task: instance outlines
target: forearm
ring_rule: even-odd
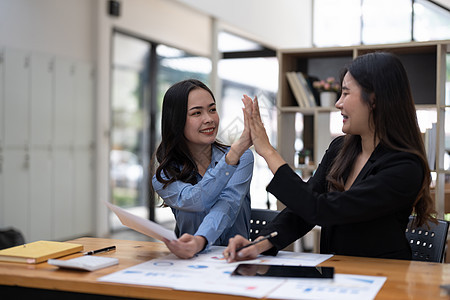
[[[240,158],[243,154],[248,148],[248,145],[243,144],[243,143],[238,140],[239,141],[237,141],[231,145],[230,149],[226,155],[225,159],[226,163],[230,165],[234,165],[238,164]]]
[[[286,164],[286,162],[276,150],[271,146],[269,146],[264,152],[259,154],[265,159],[265,160],[269,167],[269,168],[273,174],[275,174],[279,167],[285,164]]]
[[[268,240],[267,240],[260,242],[255,245],[256,249],[257,247],[257,252],[260,254],[265,252],[272,248],[273,248],[273,244]],[[258,240],[257,238],[256,240]]]

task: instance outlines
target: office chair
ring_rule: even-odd
[[[419,261],[439,262],[439,263],[443,262],[446,246],[448,229],[449,225],[447,221],[443,220],[438,220],[438,224],[428,223],[430,227],[429,228],[424,224],[422,227],[412,228],[412,223],[414,219],[414,216],[410,216],[408,225],[406,231],[406,236],[410,244],[412,252],[412,260]]]
[[[278,215],[279,211],[267,209],[251,209],[250,228],[250,235],[249,240],[252,241],[257,237],[258,237],[260,232],[264,227],[266,224],[272,220]]]
[[[25,239],[23,235],[20,230],[17,229],[12,227],[3,227],[5,228],[0,227],[0,250],[3,249],[16,246],[25,244]]]

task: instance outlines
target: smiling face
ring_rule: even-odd
[[[217,135],[219,123],[219,117],[216,110],[216,103],[209,92],[201,88],[194,88],[189,94],[188,98],[186,122],[184,129],[184,135],[188,143],[188,147],[192,150],[194,148],[199,148],[212,144],[215,140]]]
[[[369,135],[373,136],[374,132],[374,127],[371,123],[373,119],[371,117],[371,110],[368,104],[363,100],[361,87],[349,72],[347,72],[343,79],[342,86],[342,93],[340,98],[336,103],[336,108],[340,109],[343,117],[343,124],[342,131],[347,134],[359,135],[363,137]]]

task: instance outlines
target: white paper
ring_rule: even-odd
[[[232,272],[240,262],[232,263],[227,263],[222,254],[225,247],[212,246],[210,250],[196,255],[193,259],[182,260],[172,254],[137,265],[99,278],[100,281],[145,285],[171,288],[181,290],[235,295],[259,298],[306,299],[343,299],[356,300],[373,299],[384,284],[386,277],[369,276],[342,274],[335,274],[335,279],[297,279],[275,278],[230,276]],[[245,262],[251,263],[288,265],[301,265],[314,266],[333,256],[313,253],[301,253],[282,251],[276,256],[259,256],[257,259]]]
[[[108,207],[117,215],[120,220],[122,224],[136,231],[146,235],[162,241],[164,237],[169,240],[173,240],[177,239],[175,233],[171,230],[169,230],[158,224],[147,219],[142,218],[132,214],[121,208],[108,202],[105,202]]]
[[[289,279],[279,288],[270,293],[266,298],[285,299],[322,299],[345,300],[351,300],[374,299],[386,280],[387,277],[369,276],[346,274],[335,274],[334,279],[329,281],[330,280],[298,279]]]

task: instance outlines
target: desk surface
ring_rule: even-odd
[[[60,270],[56,267],[45,263],[34,265],[0,262],[0,285],[25,287],[83,293],[108,295],[134,298],[181,299],[212,299],[237,299],[242,297],[228,295],[181,291],[164,288],[136,285],[128,285],[96,281],[97,278],[170,253],[164,244],[151,242],[118,240],[91,238],[79,238],[68,242],[84,244],[84,252],[112,245],[117,245],[117,251],[101,254],[110,257],[115,257],[119,259],[119,264],[114,266],[92,272],[83,272],[68,270]],[[335,267],[335,273],[341,273],[380,276],[386,276],[387,280],[375,299],[450,299],[441,293],[440,284],[450,284],[450,264],[444,264],[409,261],[353,257],[346,256],[335,256],[319,265]],[[78,253],[65,258],[79,257]]]

